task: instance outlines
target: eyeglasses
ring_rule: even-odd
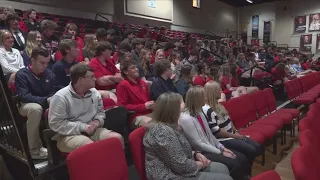
[[[95,76],[93,75],[91,76],[84,76],[83,78],[95,79]]]

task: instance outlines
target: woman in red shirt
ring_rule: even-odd
[[[273,69],[272,67],[271,73],[272,71],[272,76],[273,84],[275,85],[279,85],[288,81],[289,80],[288,78],[288,74],[287,74],[285,69],[286,65],[284,63],[281,63],[277,64]]]
[[[200,86],[204,87],[204,86],[207,82],[211,80],[211,79],[207,77],[208,71],[208,66],[204,63],[203,62],[199,62],[197,66],[198,74],[195,78],[194,77],[193,83],[196,87],[197,85]]]

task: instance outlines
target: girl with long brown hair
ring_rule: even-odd
[[[151,50],[144,48],[145,49],[141,49],[139,56],[140,61],[143,71],[145,79],[149,81],[152,81],[154,77],[153,68],[153,67],[150,62],[151,60]]]

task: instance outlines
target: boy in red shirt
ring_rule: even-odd
[[[154,105],[154,101],[151,101],[147,84],[139,77],[139,72],[136,65],[134,61],[130,60],[124,60],[121,64],[121,75],[125,78],[117,87],[117,93],[118,103],[126,107],[130,111],[135,111],[135,113],[130,119],[130,124],[134,127],[138,127],[142,126],[146,124],[152,120],[151,115],[152,110]]]
[[[96,89],[99,90],[103,90],[98,92],[102,93],[101,94],[103,98],[110,98],[116,101],[116,97],[112,92],[104,91],[106,90],[111,90],[116,88],[117,84],[121,82],[123,79],[119,71],[114,64],[110,60],[111,55],[112,51],[112,45],[108,42],[104,41],[100,41],[97,45],[96,50],[96,57],[90,61],[89,66],[94,70],[94,74],[96,79]]]

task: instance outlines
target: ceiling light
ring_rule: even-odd
[[[252,0],[246,0],[247,2],[252,3],[253,3]]]

